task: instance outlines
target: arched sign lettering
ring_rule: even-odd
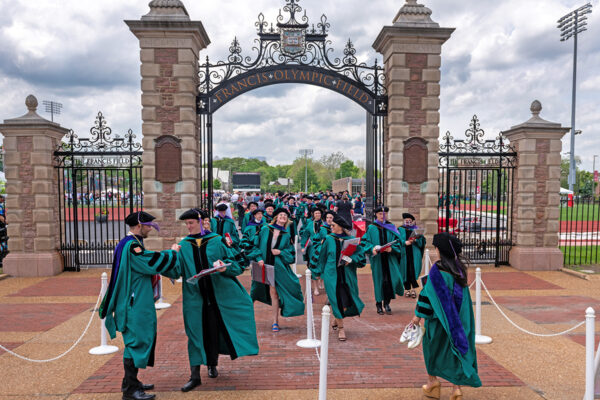
[[[205,108],[207,112],[212,113],[231,100],[254,89],[275,84],[288,83],[298,83],[309,84],[326,88],[341,94],[352,100],[371,113],[375,113],[377,99],[372,92],[363,85],[338,73],[324,69],[299,65],[280,65],[251,71],[236,76],[232,79],[221,83],[207,96],[199,96],[199,109]]]

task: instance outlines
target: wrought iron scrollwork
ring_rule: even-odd
[[[254,57],[242,55],[242,51],[239,41],[235,37],[229,48],[229,55],[226,62],[222,61],[211,63],[207,56],[205,63],[199,67],[199,89],[201,96],[208,96],[212,93],[221,85],[241,74],[262,68],[283,65],[294,65],[315,67],[340,74],[353,81],[356,85],[368,90],[378,97],[386,97],[385,78],[382,67],[378,65],[376,60],[374,65],[368,65],[363,62],[359,64],[356,54],[356,50],[351,40],[347,42],[343,52],[343,57],[332,57],[331,41],[327,39],[330,26],[326,16],[322,15],[315,28],[314,24],[309,28],[309,20],[304,9],[304,15],[298,19],[298,15],[303,9],[298,5],[299,0],[287,0],[283,10],[289,14],[289,18],[284,23],[285,17],[279,12],[276,27],[268,28],[269,24],[265,20],[264,14],[260,13],[256,25],[258,36],[251,50],[256,53]],[[290,46],[291,51],[282,45],[284,36],[290,32],[295,32],[294,45]]]
[[[500,157],[502,165],[513,165],[516,157],[516,152],[514,148],[505,137],[501,133],[494,139],[484,139],[485,133],[483,129],[481,129],[478,117],[474,115],[471,120],[468,128],[465,132],[466,139],[455,139],[449,131],[442,137],[439,143],[439,167],[447,167],[451,163],[450,159],[458,157],[478,157],[483,158],[496,157]]]
[[[63,166],[68,166],[83,165],[95,167],[108,166],[118,167],[131,164],[141,164],[142,146],[140,142],[135,140],[137,137],[130,128],[123,138],[117,135],[112,138],[112,129],[108,126],[103,114],[99,112],[96,117],[94,125],[90,129],[90,137],[80,137],[72,130],[64,137],[62,142],[57,147],[54,153],[54,158],[58,165]]]

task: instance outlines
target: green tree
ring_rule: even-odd
[[[352,160],[347,160],[340,165],[338,177],[343,178],[350,177],[354,178],[358,178],[360,173],[359,169],[354,163]]]
[[[213,182],[213,188],[214,190],[218,190],[221,189],[221,181],[218,179],[214,179]]]

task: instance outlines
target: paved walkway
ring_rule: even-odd
[[[141,381],[154,383],[160,399],[198,398],[217,399],[315,399],[317,395],[319,368],[315,350],[299,349],[294,343],[305,336],[305,317],[285,318],[280,321],[281,333],[270,332],[270,308],[256,302],[255,309],[261,355],[231,361],[226,357],[220,357],[219,379],[208,379],[205,367],[202,371],[203,385],[195,392],[184,394],[178,391],[189,375],[185,336],[181,314],[181,284],[166,283],[164,289],[166,301],[173,303],[173,307],[158,312],[157,365],[140,373]],[[421,348],[409,350],[398,342],[398,337],[414,311],[415,300],[404,298],[392,301],[393,316],[378,316],[375,311],[370,271],[365,267],[359,276],[360,294],[366,306],[362,316],[349,319],[345,324],[348,342],[338,342],[333,332],[330,340],[329,399],[421,399],[420,387],[426,377]],[[584,327],[579,328],[571,335],[553,338],[540,338],[523,334],[510,325],[484,296],[483,315],[483,333],[494,338],[493,344],[478,346],[478,360],[483,389],[465,388],[465,399],[573,399],[582,397],[584,384]],[[64,273],[54,278],[10,278],[0,281],[0,344],[29,357],[50,358],[68,349],[84,329],[97,298],[102,270],[90,270],[77,273]],[[73,351],[60,360],[44,364],[25,362],[0,351],[0,399],[119,399],[122,373],[122,351],[108,356],[90,356],[87,350],[99,344],[99,322],[95,319],[89,332]],[[508,316],[518,324],[534,332],[547,333],[563,330],[584,319],[584,311],[589,305],[600,311],[600,276],[593,276],[588,281],[560,272],[520,272],[508,267],[497,268],[484,267],[483,279]],[[320,316],[325,294],[317,297],[314,307],[316,331],[320,333]],[[240,280],[249,289],[250,278],[245,274]],[[446,382],[442,398],[448,398],[450,391]],[[112,342],[122,350],[121,336]]]

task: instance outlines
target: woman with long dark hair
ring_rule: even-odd
[[[467,263],[461,256],[462,244],[456,236],[446,232],[434,235],[433,244],[439,251],[440,258],[431,269],[426,282],[419,296],[414,316],[411,322],[413,326],[419,327],[421,319],[425,319],[425,332],[422,340],[424,360],[429,377],[427,384],[422,386],[425,397],[440,399],[441,384],[437,377],[441,377],[453,384],[452,400],[462,399],[461,385],[480,387],[481,383],[478,372],[475,344],[475,325],[471,298],[467,282]]]

